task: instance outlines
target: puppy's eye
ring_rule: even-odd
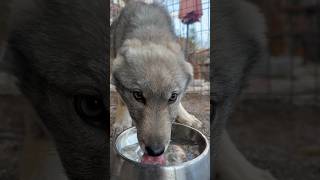
[[[79,94],[81,95],[76,95],[74,98],[74,103],[75,109],[79,116],[87,123],[96,127],[106,128],[107,126],[106,111],[101,97],[94,95],[89,95]]]
[[[145,99],[142,92],[140,91],[134,91],[133,93],[133,97],[138,101],[144,103],[145,103]]]
[[[173,103],[177,100],[178,94],[174,92],[173,94],[172,92],[172,94],[168,101],[169,103]]]

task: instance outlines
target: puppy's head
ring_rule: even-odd
[[[192,78],[192,66],[185,61],[179,46],[175,43],[157,44],[149,42],[142,42],[136,39],[132,39],[126,41],[120,50],[113,65],[112,78],[117,90],[127,106],[131,116],[137,128],[138,138],[140,145],[148,155],[154,156],[161,155],[169,143],[171,134],[171,125],[177,116],[179,104],[189,83]]]

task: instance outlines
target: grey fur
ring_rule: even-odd
[[[112,23],[111,28],[111,48],[113,53],[112,56],[115,57],[119,49],[122,45],[126,39],[136,38],[145,41],[164,42],[168,39],[171,39],[171,42],[175,37],[175,36],[171,19],[168,13],[165,8],[158,4],[145,4],[147,3],[131,0],[133,1],[129,1],[121,12],[118,18]]]
[[[41,1],[35,0],[20,1],[15,4],[15,10],[11,22],[9,37],[1,67],[15,76],[19,79],[19,86],[24,94],[28,97],[36,109],[46,127],[50,132],[53,138],[66,172],[70,179],[78,180],[93,179],[102,180],[107,179],[107,174],[109,167],[107,160],[108,151],[107,142],[109,133],[104,130],[93,127],[84,122],[76,112],[74,106],[74,95],[84,90],[99,94],[107,110],[107,96],[106,81],[109,74],[107,58],[108,54],[106,25],[107,2],[102,0],[89,1],[85,0],[72,1],[46,0]]]
[[[118,92],[128,108],[130,114],[137,128],[139,142],[143,148],[146,146],[167,146],[170,140],[171,126],[172,122],[176,119],[178,114],[180,101],[188,85],[192,78],[192,68],[190,64],[185,61],[182,51],[176,41],[172,23],[168,13],[163,7],[157,4],[148,4],[141,2],[133,1],[129,1],[121,12],[118,18],[112,25],[111,46],[112,52],[112,58],[115,58],[112,69],[112,78]],[[132,93],[136,90],[142,91],[146,101],[144,104],[135,100]],[[176,102],[169,104],[168,101],[173,92],[177,92],[179,96]]]

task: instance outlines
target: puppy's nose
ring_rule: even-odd
[[[151,156],[158,156],[164,153],[165,147],[161,145],[153,145],[151,146],[146,146],[145,149],[148,155]]]

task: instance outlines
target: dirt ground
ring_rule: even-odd
[[[228,125],[228,129],[232,138],[249,160],[259,167],[268,169],[280,180],[316,180],[320,179],[320,123],[319,119],[320,115],[320,109],[303,106],[291,106],[277,102],[249,101],[240,103],[238,107]],[[22,98],[18,96],[0,95],[0,180],[14,180],[17,174],[16,169],[24,133],[23,128],[25,120],[35,117],[29,104]],[[195,115],[205,123],[204,128],[200,130],[208,136],[209,118],[209,105],[208,96],[188,95],[184,98],[183,103],[189,111]],[[111,103],[111,113],[115,108],[114,103]]]

